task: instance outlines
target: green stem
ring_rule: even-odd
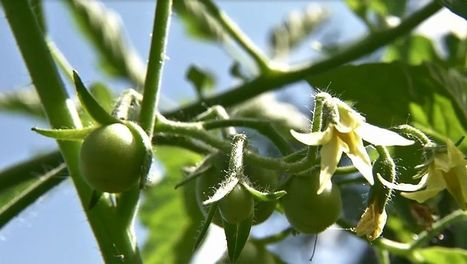
[[[264,92],[275,90],[287,85],[322,73],[370,53],[391,42],[402,35],[410,31],[415,27],[440,9],[442,5],[437,1],[433,1],[421,9],[415,12],[396,27],[372,33],[368,36],[349,48],[331,57],[315,63],[289,70],[284,70],[280,72],[276,71],[272,74],[259,76],[252,80],[239,86],[225,90],[225,92],[204,99],[203,102],[196,102],[163,114],[169,118],[173,118],[181,120],[190,118],[198,114],[204,110],[206,106],[218,104],[227,107],[237,104]]]
[[[239,46],[243,48],[246,53],[251,56],[262,73],[266,73],[271,70],[267,59],[256,46],[228,16],[221,10],[210,0],[202,0],[202,2],[211,16],[220,24],[227,33]]]
[[[68,96],[54,64],[43,35],[27,0],[1,0],[6,16],[39,96],[49,121],[53,128],[81,128],[81,123],[74,105]],[[99,203],[91,210],[86,210],[92,191],[82,178],[79,168],[79,157],[80,143],[60,141],[58,144],[73,180],[76,189],[104,259],[108,263],[116,262],[116,255],[121,255],[127,263],[141,263],[141,259],[131,234],[115,224],[110,206],[104,202]]]
[[[388,251],[383,249],[375,248],[376,258],[377,256],[378,262],[380,264],[390,264],[389,252]]]
[[[284,139],[270,122],[247,118],[235,118],[237,119],[216,120],[212,120],[203,122],[203,127],[207,130],[218,128],[233,126],[238,127],[243,127],[250,128],[254,129],[271,140],[283,155],[287,155],[292,153],[293,149],[288,142]]]
[[[156,117],[157,107],[162,76],[163,67],[165,59],[165,51],[170,22],[170,17],[172,5],[172,0],[161,0],[157,2],[152,37],[145,82],[144,85],[143,99],[140,117],[140,125],[148,134],[150,138],[152,137],[154,125],[156,122]]]

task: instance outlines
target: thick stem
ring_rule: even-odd
[[[156,121],[157,104],[158,104],[160,86],[162,77],[163,67],[165,59],[165,51],[170,22],[170,17],[172,5],[172,0],[161,0],[157,2],[152,37],[145,82],[144,86],[143,99],[140,117],[140,125],[148,134],[150,138],[152,137],[154,125]]]
[[[50,123],[53,128],[81,128],[81,123],[72,100],[67,95],[63,84],[56,69],[44,38],[27,0],[1,0],[7,18],[16,40]],[[112,208],[104,202],[100,202],[91,210],[86,210],[92,191],[81,176],[78,163],[79,157],[80,143],[60,141],[59,146],[72,178],[83,207],[100,248],[104,259],[108,264],[117,262],[116,256],[122,256],[126,263],[141,263],[141,259],[131,235],[120,227],[115,225],[112,216]]]
[[[324,72],[368,54],[389,43],[411,30],[440,9],[442,5],[437,1],[433,1],[421,9],[414,13],[396,27],[379,32],[371,33],[368,37],[363,39],[355,45],[331,57],[319,62],[289,70],[277,71],[265,76],[262,75],[242,85],[225,90],[225,92],[206,98],[201,102],[196,102],[185,106],[176,110],[163,114],[167,117],[181,120],[188,119],[204,111],[207,105],[214,105],[218,104],[227,107],[237,104],[262,93],[278,89],[284,86]]]

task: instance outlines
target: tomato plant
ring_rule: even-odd
[[[80,165],[85,181],[94,189],[101,192],[118,193],[126,191],[132,187],[138,182],[145,155],[145,150],[141,143],[137,141],[135,137],[127,126],[119,123],[98,127],[86,137],[82,145],[80,155]]]
[[[280,200],[284,208],[285,215],[294,228],[303,233],[317,233],[321,232],[331,225],[336,222],[340,214],[342,205],[341,197],[339,189],[333,185],[328,186],[321,194],[317,194],[319,182],[319,178],[316,173],[294,176],[286,188],[287,194]]]

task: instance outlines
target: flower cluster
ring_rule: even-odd
[[[297,140],[307,145],[322,145],[320,152],[321,158],[321,169],[319,178],[320,186],[318,190],[318,194],[322,192],[331,181],[331,178],[337,168],[338,163],[343,152],[350,158],[353,164],[367,181],[372,185],[374,182],[371,161],[363,144],[363,140],[375,145],[387,146],[402,145],[412,145],[414,142],[403,137],[394,132],[366,123],[365,118],[341,100],[323,92],[316,95],[325,98],[324,105],[330,117],[329,123],[324,131],[320,131],[307,133],[302,133],[292,130],[291,133]]]

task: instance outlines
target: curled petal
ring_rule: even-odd
[[[368,155],[361,139],[357,134],[353,133],[348,133],[345,138],[350,151],[346,152],[346,154],[351,160],[353,164],[366,180],[372,185],[374,184],[371,161]]]
[[[398,190],[398,191],[411,192],[417,191],[421,189],[426,186],[428,178],[428,174],[426,174],[420,179],[419,183],[415,184],[410,184],[400,183],[398,184],[392,183],[383,178],[379,173],[377,173],[377,177],[380,182],[385,186],[391,189]]]
[[[306,145],[322,145],[328,143],[332,136],[332,127],[330,126],[329,128],[322,132],[301,133],[294,130],[290,130],[291,135],[296,139],[302,143]]]
[[[342,155],[341,141],[337,138],[334,138],[329,141],[329,143],[323,146],[321,150],[321,169],[319,179],[319,188],[316,194],[321,194],[326,188],[328,186],[332,176],[337,168],[338,163]]]
[[[436,188],[428,188],[424,190],[415,192],[402,192],[401,195],[409,199],[411,199],[417,201],[418,203],[422,203],[431,198],[435,196],[441,191],[445,188],[438,188],[434,187]]]
[[[411,145],[415,142],[407,139],[392,131],[385,129],[366,123],[362,123],[356,130],[359,135],[366,141],[374,145],[387,146],[402,146]]]

